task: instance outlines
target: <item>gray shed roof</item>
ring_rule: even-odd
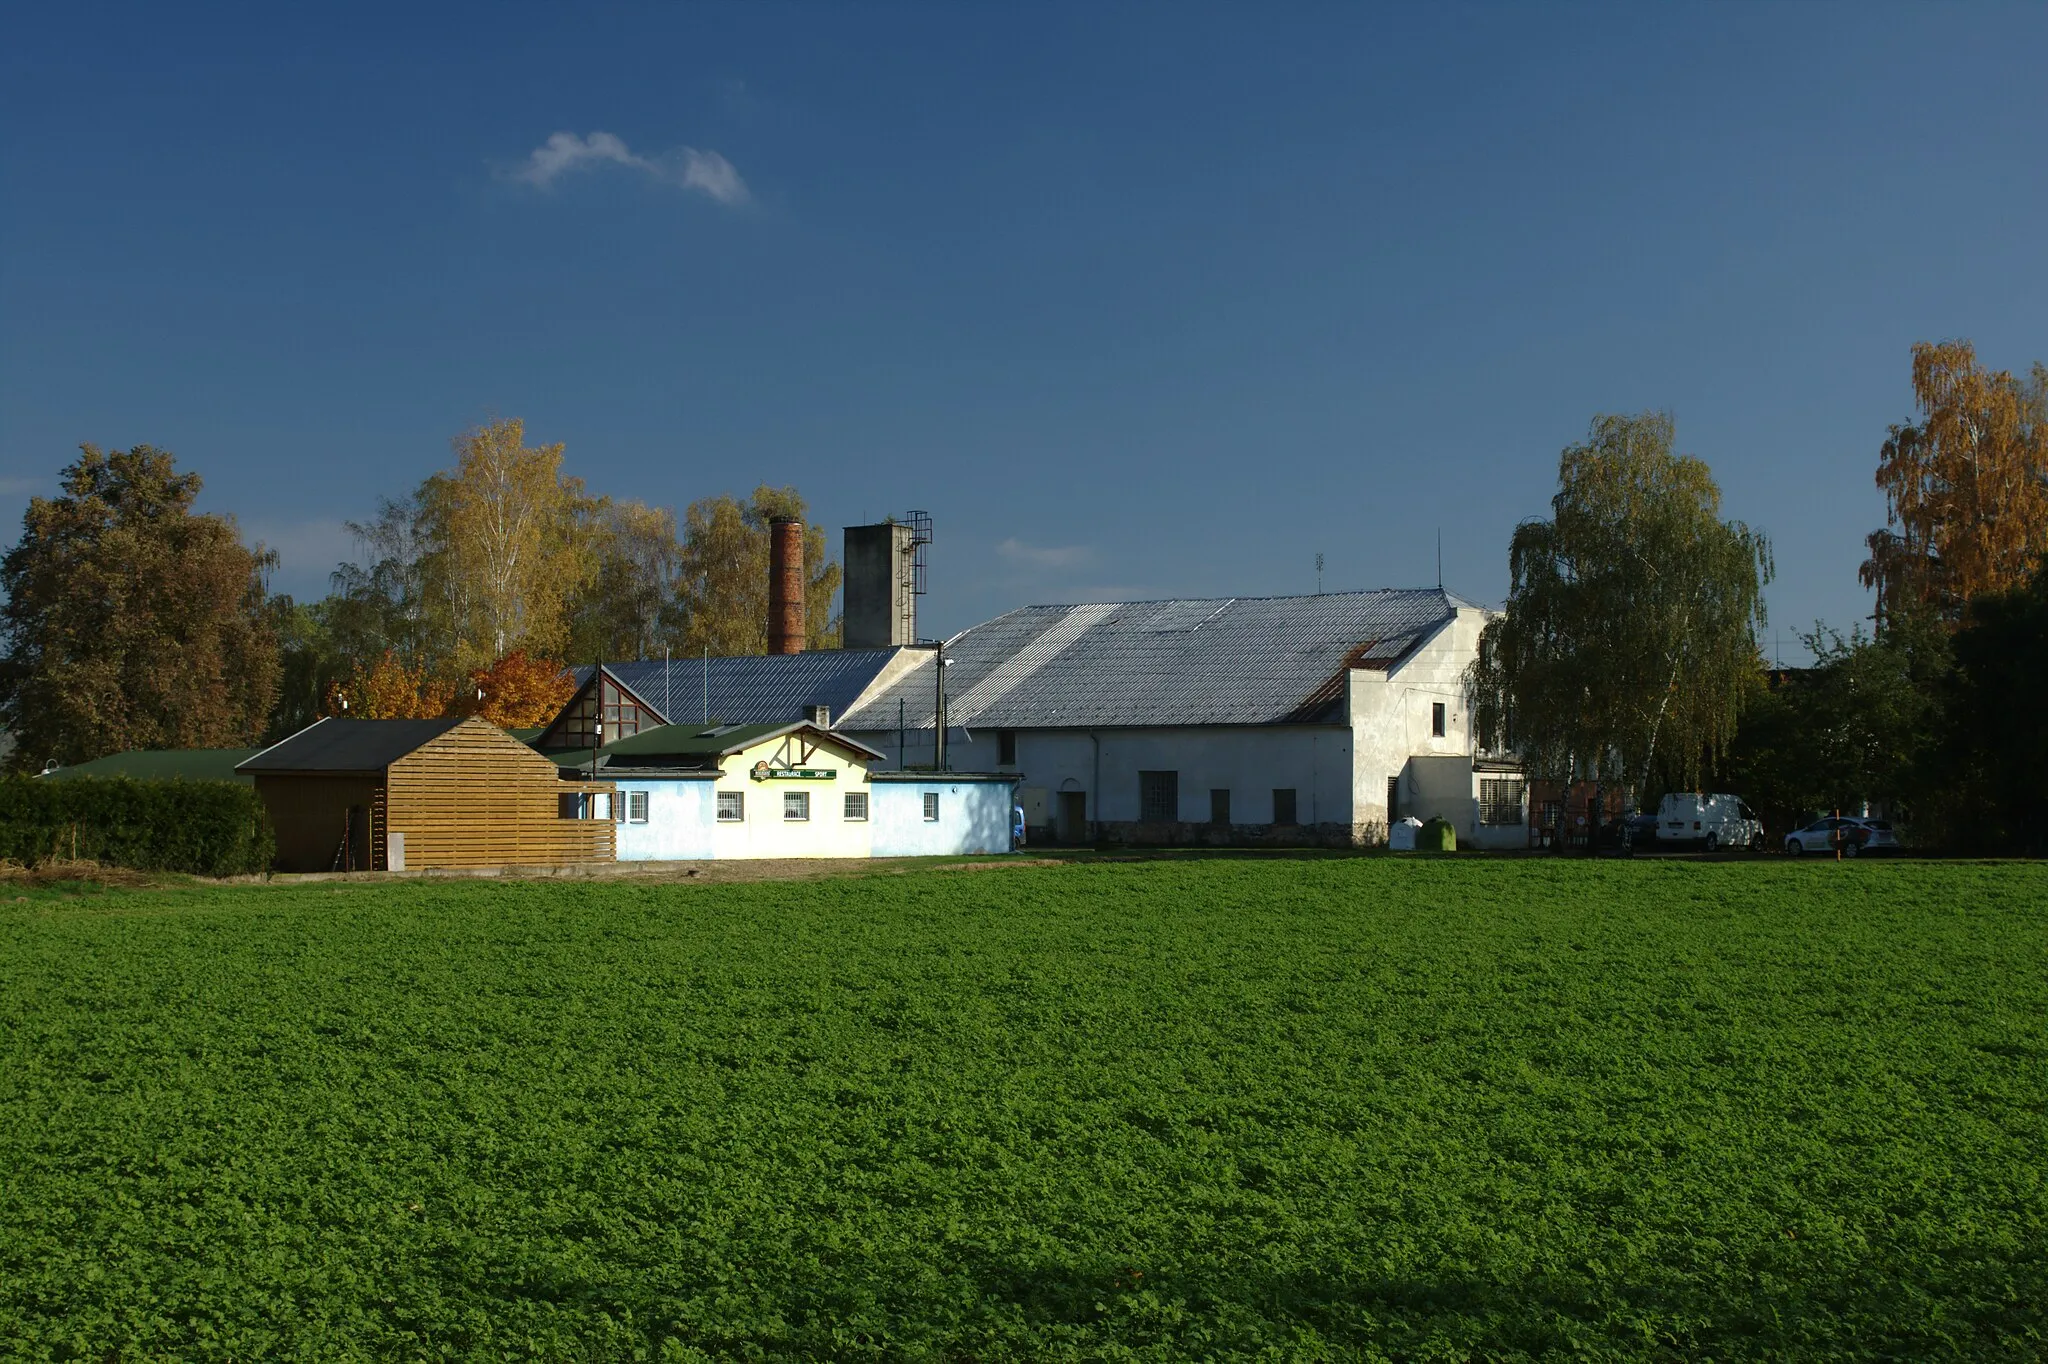
[[[1439,588],[1330,593],[1313,596],[1211,599],[1025,607],[966,630],[947,643],[948,724],[1011,728],[1228,724],[1325,723],[1342,714],[1344,673],[1347,668],[1384,668],[1398,662],[1469,602]],[[854,712],[835,718],[835,727],[872,731],[894,730],[902,700],[906,724],[929,729],[934,719],[934,680],[929,656]]]
[[[346,773],[380,771],[465,721],[460,718],[358,720],[327,717],[237,765],[237,773],[290,772]]]
[[[805,705],[829,705],[835,718],[854,703],[898,650],[886,648],[862,650],[818,650],[783,656],[713,657],[708,664],[710,714],[712,721],[731,724],[779,724],[802,720]],[[706,661],[678,655],[665,666],[661,659],[606,663],[607,671],[675,723],[703,722],[705,710]],[[573,669],[579,687],[590,677],[590,664]]]

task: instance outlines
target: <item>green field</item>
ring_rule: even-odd
[[[730,885],[442,882],[0,896],[0,1357],[13,1358],[1061,1359],[1318,1358],[2040,1359],[2048,1356],[2048,869],[2033,865],[1362,860],[1083,865]]]

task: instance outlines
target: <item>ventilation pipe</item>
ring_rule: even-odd
[[[803,651],[806,638],[803,523],[795,518],[773,518],[770,524],[770,559],[768,649],[769,655],[793,655]]]

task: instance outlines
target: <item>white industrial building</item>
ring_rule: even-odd
[[[1468,847],[1527,847],[1526,793],[1518,773],[1475,752],[1465,681],[1488,611],[1440,588],[1021,608],[959,633],[944,643],[944,695],[938,684],[937,648],[902,649],[834,724],[894,764],[928,768],[938,758],[938,711],[944,706],[946,767],[1017,774],[1026,820],[1037,836],[1072,842],[1379,845],[1394,818],[1444,816]]]

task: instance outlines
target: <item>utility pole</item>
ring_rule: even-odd
[[[935,640],[935,771],[947,771],[946,752],[946,694],[944,669],[947,663],[944,654],[944,640]]]
[[[600,658],[596,663],[592,684],[593,732],[590,766],[590,780],[595,782],[598,766],[598,752],[603,743],[604,691],[604,666]],[[586,803],[594,799],[587,792],[583,798]]]

